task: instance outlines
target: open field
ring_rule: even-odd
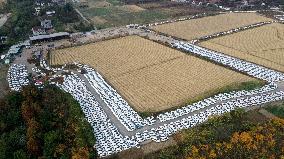
[[[191,98],[202,95],[203,93],[229,85],[241,82],[253,81],[255,79],[203,60],[180,52],[157,43],[135,36],[125,37],[76,47],[57,50],[51,53],[51,64],[56,65],[75,61],[90,65],[103,74],[110,84],[114,86],[117,91],[137,110],[141,112],[146,111],[159,111],[171,108],[182,104],[186,102]]]
[[[127,1],[115,0],[84,0],[85,7],[80,7],[80,4],[75,4],[76,8],[87,18],[92,21],[93,25],[99,29],[110,27],[127,25],[128,24],[141,24],[150,23],[167,19],[170,19],[182,16],[186,16],[194,14],[202,13],[207,12],[205,13],[210,13],[214,12],[214,9],[206,8],[194,7],[186,3],[180,3],[168,1],[151,2],[143,3],[139,1],[135,2],[128,3]]]
[[[255,23],[267,21],[271,21],[271,19],[258,15],[255,13],[226,13],[228,14],[223,14],[196,19],[165,24],[152,27],[154,30],[168,34],[174,36],[188,40],[192,40],[204,36],[228,30]]]
[[[0,0],[0,7],[4,7],[3,6],[6,2],[6,0]]]
[[[236,57],[268,67],[277,70],[284,72],[284,25],[282,24],[275,23],[273,24],[267,25],[257,28],[244,31],[230,35],[217,38],[207,41],[200,43],[200,45],[207,48],[225,53],[232,56]]]
[[[265,109],[269,112],[280,118],[283,118],[284,120],[284,105],[283,101],[276,104],[273,104],[266,107]]]
[[[134,5],[124,5],[120,6],[113,6],[98,8],[83,8],[79,9],[81,13],[93,22],[96,27],[100,29],[103,28],[109,27],[120,26],[129,24],[134,23],[147,23],[167,18],[168,14],[163,12],[152,10],[144,10],[144,9]],[[97,21],[98,17],[101,20]]]
[[[8,19],[8,16],[6,15],[0,14],[0,27],[1,27],[5,24]],[[1,3],[0,1],[0,5],[1,7]]]

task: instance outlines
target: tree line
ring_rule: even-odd
[[[79,159],[96,158],[96,153],[94,148],[95,140],[92,129],[89,123],[85,120],[84,115],[78,103],[68,94],[53,86],[49,86],[41,90],[40,90],[33,86],[26,86],[21,93],[16,92],[12,92],[0,100],[0,158],[17,158],[21,159],[30,158],[77,158]]]
[[[239,109],[218,117],[214,117],[210,119],[205,123],[190,129],[183,131],[173,136],[176,142],[177,140],[177,145],[172,146],[155,153],[150,154],[142,158],[149,159],[202,159],[229,159],[252,158],[258,159],[263,158],[279,159],[284,157],[284,119],[262,119],[265,117],[260,118],[257,113],[247,112],[241,109]]]

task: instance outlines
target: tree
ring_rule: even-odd
[[[88,149],[83,147],[84,148],[80,148],[77,152],[72,152],[72,159],[89,159],[89,153]]]
[[[27,86],[29,87],[24,87],[22,93],[12,93],[0,101],[2,109],[0,111],[0,128],[1,132],[0,137],[0,158],[36,158],[40,157],[47,158],[72,158],[72,155],[83,158],[95,158],[95,153],[93,147],[95,141],[92,129],[89,123],[84,120],[84,115],[78,103],[73,99],[71,95],[64,92],[58,88],[53,86],[47,86],[42,91],[33,86]]]
[[[32,154],[32,155],[39,156],[40,156],[41,152],[40,147],[40,142],[35,138],[29,138],[29,140],[27,142],[27,146],[28,152]]]
[[[14,152],[13,158],[16,159],[28,159],[28,157],[26,153],[23,149],[19,149],[21,150],[16,150],[18,151]]]

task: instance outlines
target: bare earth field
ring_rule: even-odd
[[[277,70],[284,72],[284,24],[275,23],[273,24],[267,25],[257,28],[244,31],[230,35],[221,37],[200,43],[200,45],[210,49],[222,52],[232,56],[236,57],[268,67]]]
[[[6,0],[0,0],[0,6],[1,8],[4,4],[5,2],[6,4]]]
[[[217,89],[234,83],[251,81],[255,79],[249,77],[203,60],[164,46],[160,44],[135,36],[127,37],[100,42],[81,46],[57,50],[51,53],[51,64],[56,65],[75,61],[89,65],[93,67],[102,74],[115,89],[137,110],[141,112],[150,111],[159,111],[171,108],[184,103],[190,99],[200,95],[213,89]]]
[[[0,27],[1,27],[5,24],[8,19],[8,16],[6,15],[0,14]],[[0,3],[0,8],[1,6],[1,1]]]
[[[256,14],[257,13],[226,13],[228,14],[223,14],[196,19],[165,24],[152,27],[154,30],[174,36],[188,40],[192,40],[204,36],[209,35],[220,32],[225,31],[243,26],[245,26],[256,23],[261,22],[267,21],[271,21],[272,19],[267,18]]]

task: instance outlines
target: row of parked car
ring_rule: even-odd
[[[79,103],[88,121],[92,126],[97,140],[95,145],[99,155],[103,157],[128,149],[134,147],[140,147],[140,144],[148,140],[152,140],[157,142],[166,141],[170,135],[174,134],[174,133],[183,129],[189,128],[205,121],[212,115],[219,115],[237,108],[249,107],[266,103],[277,100],[282,100],[284,96],[284,92],[280,91],[281,92],[270,93],[277,88],[277,84],[271,83],[259,89],[248,91],[238,91],[229,93],[219,94],[215,96],[196,103],[186,108],[190,110],[187,114],[183,109],[178,109],[174,112],[170,112],[158,115],[158,120],[149,125],[142,125],[141,127],[133,129],[135,135],[128,135],[124,136],[117,128],[115,123],[111,121],[104,110],[97,101],[93,95],[87,88],[85,83],[80,77],[73,73],[67,76],[63,75],[64,79],[63,84],[56,84],[61,88],[72,95]],[[92,80],[96,81],[92,83],[94,89],[100,91],[104,91],[102,98],[107,98],[116,102],[120,101],[121,102],[125,100],[116,98],[121,98],[113,88],[108,88],[110,87],[96,71],[86,66],[83,66],[87,72],[85,76],[91,84]],[[112,114],[120,112],[123,115],[119,107],[112,107],[112,109],[117,109],[120,111],[113,110]],[[131,113],[129,113],[126,118],[136,118],[131,116]],[[115,91],[115,97],[113,97]],[[222,104],[216,104],[217,102]],[[104,102],[109,102],[105,100]]]
[[[183,42],[178,42],[176,43],[172,43],[171,45],[176,48],[186,51],[191,54],[195,54],[213,61],[231,68],[249,75],[266,81],[271,82],[283,81],[284,79],[284,74],[256,64],[236,58],[214,51],[194,45],[189,43]]]
[[[87,66],[84,66],[84,69],[88,72],[84,74],[88,81],[95,90],[100,96],[110,109],[112,112],[126,128],[128,131],[132,131],[138,128],[142,127],[146,125],[151,125],[155,122],[154,117],[150,117],[145,119],[139,116],[139,114],[131,108],[127,102],[107,83],[100,74],[93,69]]]
[[[118,130],[115,125],[111,122],[107,115],[97,101],[94,96],[87,88],[84,81],[77,75],[73,74],[67,76],[63,75],[65,81],[61,84],[57,83],[58,87],[71,94],[79,103],[83,112],[84,112],[86,118],[88,122],[92,125],[96,139],[95,147],[98,153],[102,157],[104,157],[120,151],[125,150],[138,145],[138,142],[128,137],[124,137]]]
[[[134,147],[140,147],[141,143],[148,140],[152,140],[158,142],[166,141],[168,137],[178,131],[192,127],[205,121],[212,115],[219,115],[233,110],[239,108],[250,107],[274,101],[284,99],[284,91],[272,93],[265,93],[267,91],[275,89],[276,85],[272,84],[264,87],[253,92],[235,92],[237,99],[233,99],[234,93],[227,94],[223,99],[222,95],[217,95],[216,97],[225,102],[217,105],[210,105],[198,111],[192,112],[188,114],[184,114],[178,118],[174,118],[156,123],[148,128],[144,129],[137,129],[135,134],[131,136],[123,136],[109,118],[90,91],[87,88],[84,82],[77,75],[73,74],[74,75],[64,76],[65,79],[63,84],[56,84],[65,91],[70,93],[79,102],[88,122],[92,125],[97,140],[95,146],[100,156],[103,157],[128,149]],[[260,95],[255,95],[258,93],[264,93]],[[214,102],[212,99],[208,101]]]
[[[165,141],[171,135],[183,129],[187,129],[192,127],[205,121],[211,116],[218,115],[220,115],[226,112],[229,112],[237,108],[247,108],[262,104],[268,103],[273,101],[282,100],[284,99],[284,93],[283,91],[279,91],[279,92],[263,94],[263,95],[252,96],[241,98],[236,99],[238,100],[232,100],[229,102],[225,102],[208,108],[201,111],[196,112],[178,119],[169,120],[169,121],[161,123],[156,127],[149,130],[146,130],[142,132],[138,132],[133,136],[134,140],[135,140],[140,143],[151,139],[152,140],[158,142]]]
[[[28,72],[25,65],[21,64],[12,64],[9,69],[7,74],[7,78],[9,85],[10,89],[14,91],[20,91],[22,87],[29,84],[28,73]]]
[[[45,69],[51,71],[55,72],[55,73],[62,70],[66,67],[67,64],[65,64],[59,68],[55,68],[48,66],[47,62],[45,61],[47,60],[41,59],[40,62],[40,66]]]
[[[216,33],[212,35],[209,35],[201,37],[197,39],[191,40],[190,44],[191,43],[194,44],[199,42],[202,41],[210,39],[215,38],[222,36],[231,34],[245,30],[253,28],[262,26],[264,25],[279,22],[277,21],[269,21],[265,22],[261,22],[254,24],[253,24],[246,26],[241,27],[229,30],[230,31],[227,31]]]
[[[274,90],[278,87],[277,86],[275,83],[271,83],[269,84],[264,86],[258,89],[253,90],[249,91],[244,90],[240,91],[235,91],[228,93],[222,93],[205,99],[190,105],[168,112],[163,113],[158,115],[157,118],[160,122],[162,122],[178,118],[179,117],[186,115],[195,111],[197,111],[203,109],[219,102],[247,96],[249,96],[266,93]],[[228,104],[233,104],[232,102],[228,102]]]

